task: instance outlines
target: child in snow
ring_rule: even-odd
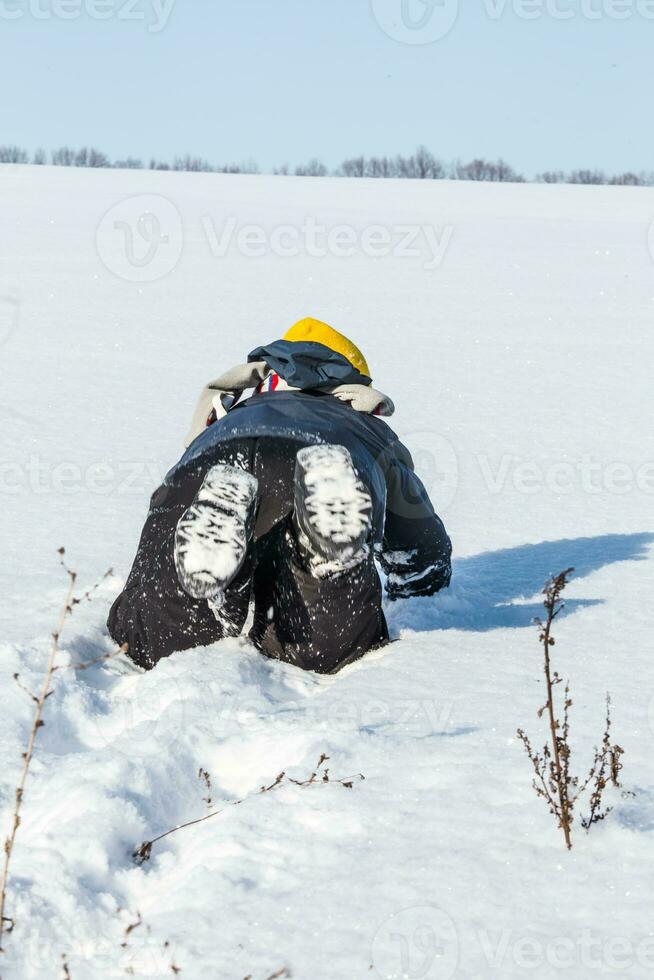
[[[108,616],[109,631],[118,644],[128,643],[131,658],[146,669],[172,653],[241,634],[252,597],[255,611],[249,638],[264,654],[318,672],[332,673],[388,640],[376,556],[387,576],[386,591],[390,599],[431,595],[450,583],[451,543],[413,467],[411,456],[382,417],[394,413],[392,401],[373,388],[366,360],[353,343],[328,325],[310,318],[300,321],[280,340],[254,350],[245,363],[205,386],[194,416],[185,453],[153,496],[130,577]],[[241,400],[247,389],[255,389],[251,397]]]

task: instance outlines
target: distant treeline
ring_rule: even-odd
[[[465,163],[458,161],[444,163],[422,145],[409,158],[399,155],[391,157],[361,156],[347,159],[337,168],[331,170],[315,157],[304,165],[292,167],[286,164],[274,169],[273,174],[313,177],[333,176],[337,177],[427,179],[444,179],[501,182],[528,182],[528,178],[517,172],[503,160],[492,161],[481,158]],[[130,157],[113,161],[104,153],[94,147],[84,147],[78,150],[65,146],[47,153],[44,149],[38,149],[31,155],[20,147],[0,144],[0,163],[97,168],[144,169],[164,171],[246,174],[256,174],[261,172],[254,160],[236,164],[213,164],[203,158],[190,155],[175,158],[171,163],[153,158],[145,163],[140,159]],[[598,169],[580,169],[569,172],[559,171],[546,171],[537,175],[532,182],[607,185],[654,186],[654,172],[628,172],[612,175]]]

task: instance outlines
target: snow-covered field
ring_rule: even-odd
[[[8,912],[17,922],[0,962],[2,978],[59,978],[65,953],[72,979],[170,975],[171,957],[185,978],[331,980],[649,976],[654,970],[651,867],[654,854],[654,673],[652,643],[654,456],[654,263],[647,244],[654,191],[645,189],[245,177],[0,166],[0,423],[1,632],[1,835],[6,833],[33,706],[11,677],[37,687],[66,583],[55,550],[63,544],[84,588],[113,566],[114,574],[73,616],[62,639],[62,660],[81,661],[110,649],[103,621],[128,571],[150,492],[178,456],[200,386],[305,315],[319,316],[352,336],[368,356],[376,384],[397,402],[393,427],[407,441],[453,539],[457,562],[450,592],[388,609],[396,643],[327,679],[262,659],[243,639],[176,655],[146,675],[118,659],[87,671],[60,671],[39,738],[11,871]],[[578,569],[556,632],[555,665],[572,686],[574,766],[585,769],[603,729],[605,691],[613,695],[614,736],[624,749],[624,797],[614,791],[612,814],[586,836],[577,823],[572,853],[532,788],[530,766],[515,733],[523,725],[539,746],[544,739],[540,650],[533,625],[543,580],[571,564]],[[210,771],[215,805],[254,793],[282,770],[303,780],[325,751],[334,778],[364,773],[365,783],[282,787],[162,841],[142,868],[129,855],[140,842],[207,811],[199,768]]]

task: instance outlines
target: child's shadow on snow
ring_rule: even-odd
[[[540,593],[547,578],[571,566],[575,567],[574,579],[580,579],[608,564],[647,558],[647,546],[654,541],[654,533],[612,534],[594,537],[544,542],[472,556],[455,561],[451,587],[434,597],[387,604],[386,612],[391,632],[395,635],[403,628],[422,632],[437,629],[455,629],[475,631],[486,631],[499,628],[530,626],[535,618],[543,614],[542,601],[524,602]],[[605,600],[568,598],[562,615],[568,615],[581,607],[600,604]]]
[[[619,823],[624,827],[635,832],[648,833],[654,832],[654,789],[635,787],[635,797],[616,809],[616,817]]]

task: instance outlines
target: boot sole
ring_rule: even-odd
[[[243,565],[254,527],[254,516],[258,487],[257,480],[251,474],[232,466],[220,464],[209,470],[193,502],[180,519],[176,529],[174,549],[175,566],[180,583],[185,592],[195,599],[218,599]]]
[[[335,445],[308,446],[297,453],[295,475],[295,514],[298,525],[312,549],[323,559],[346,562],[363,547],[370,535],[372,516],[372,502],[369,492],[357,473],[350,454],[346,447]]]

